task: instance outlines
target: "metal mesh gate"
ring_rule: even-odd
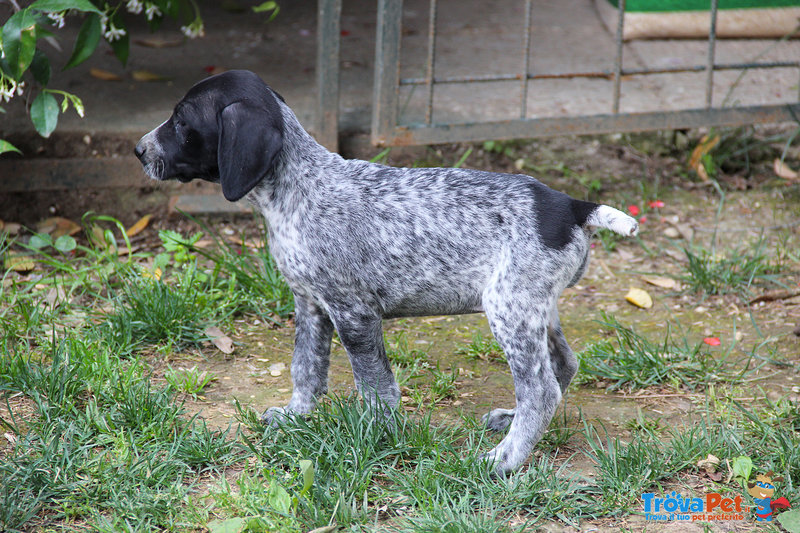
[[[427,30],[408,46],[404,39],[404,0],[380,0],[378,8],[375,77],[371,139],[376,145],[406,145],[559,135],[686,128],[791,121],[800,118],[799,89],[800,58],[797,41],[738,41],[736,48],[717,38],[718,0],[710,0],[710,23],[708,39],[689,41],[653,41],[634,44],[623,41],[625,0],[618,0],[616,35],[604,30],[608,44],[565,32],[552,36],[556,24],[541,18],[556,15],[570,16],[568,2],[517,0],[511,3],[488,3],[489,15],[472,15],[473,21],[465,27],[467,38],[442,29],[464,14],[467,5],[445,0],[430,0],[426,13],[415,12],[416,25]],[[471,71],[460,60],[458,68],[441,63],[441,46],[449,46],[451,52],[486,60]],[[744,76],[754,72],[779,72],[781,76],[768,75],[749,83],[750,98],[731,98]],[[578,57],[577,49],[589,57],[581,64],[561,65],[553,56]],[[512,16],[492,19],[492,5],[496,11],[504,7]],[[492,50],[493,35],[504,35],[506,44]],[[562,109],[550,109],[560,95],[570,102]],[[495,33],[481,33],[478,28],[482,24],[495,25]],[[649,97],[647,92],[660,94],[648,104],[638,105]],[[670,47],[681,52],[669,56]]]

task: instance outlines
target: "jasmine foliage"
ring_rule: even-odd
[[[94,54],[102,38],[106,41],[119,61],[125,66],[130,53],[130,35],[123,16],[144,15],[150,30],[157,30],[166,17],[182,22],[180,30],[188,39],[204,36],[204,24],[196,0],[118,0],[114,1],[82,0],[37,0],[26,7],[20,7],[18,2],[7,2],[14,12],[0,28],[0,100],[7,102],[30,89],[36,94],[28,111],[37,132],[47,138],[56,128],[60,113],[66,113],[70,106],[83,118],[84,105],[77,95],[49,87],[52,70],[50,60],[41,41],[54,39],[65,25],[68,18],[81,18],[82,22],[72,47],[72,52],[64,68],[72,68],[84,62]],[[252,9],[257,13],[270,13],[268,21],[274,20],[279,11],[279,6],[275,1],[262,3]],[[6,140],[0,140],[0,152],[21,152]],[[59,106],[58,97],[62,99]]]

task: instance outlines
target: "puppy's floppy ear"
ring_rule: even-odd
[[[283,145],[283,122],[278,109],[267,109],[239,101],[224,107],[218,116],[219,126],[219,136],[217,156],[221,186],[226,200],[237,201],[253,189],[266,175],[272,168]]]

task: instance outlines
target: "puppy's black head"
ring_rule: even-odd
[[[227,200],[238,201],[269,174],[283,145],[283,121],[278,96],[254,73],[247,71],[229,71],[206,79],[193,86],[176,106],[170,118],[145,136],[136,144],[135,153],[151,178],[159,180],[176,179],[187,182],[197,178],[220,183]]]

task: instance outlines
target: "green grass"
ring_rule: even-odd
[[[327,398],[313,415],[289,419],[277,429],[264,429],[251,411],[239,410],[240,425],[217,430],[185,410],[181,397],[204,394],[215,377],[196,368],[166,367],[165,382],[150,379],[153,354],[196,349],[204,340],[207,325],[235,328],[233,318],[258,316],[279,324],[291,313],[291,295],[265,248],[231,244],[206,226],[189,236],[163,231],[161,247],[154,251],[125,253],[131,247],[122,225],[108,217],[85,217],[86,232],[74,241],[42,238],[23,244],[0,233],[0,254],[23,251],[37,262],[30,276],[4,272],[0,300],[0,508],[0,531],[264,531],[301,532],[332,525],[347,531],[513,531],[586,525],[586,521],[638,512],[641,493],[681,485],[687,477],[705,488],[742,494],[736,480],[713,485],[697,473],[697,461],[711,454],[730,461],[749,457],[754,473],[772,470],[785,477],[779,494],[797,502],[800,473],[800,418],[796,402],[787,399],[742,405],[726,388],[745,379],[758,355],[739,346],[707,347],[676,327],[656,334],[638,332],[607,316],[602,326],[612,337],[580,353],[583,380],[602,380],[612,387],[629,390],[661,384],[706,392],[706,404],[695,406],[695,422],[676,428],[641,417],[608,435],[596,421],[562,412],[552,423],[529,463],[506,479],[492,479],[480,457],[500,440],[471,415],[450,423],[433,422],[431,404],[457,395],[458,365],[432,362],[427,352],[411,348],[404,332],[389,340],[388,353],[409,396],[423,408],[418,413],[393,412],[377,419],[360,398]],[[477,335],[459,352],[470,360],[502,361],[502,352],[493,338]],[[199,246],[203,236],[211,237],[211,247]],[[592,473],[575,465],[591,463]]]
[[[747,300],[750,296],[752,287],[757,284],[769,284],[780,286],[781,273],[786,270],[783,266],[772,260],[766,249],[767,243],[763,238],[750,245],[731,249],[724,252],[717,252],[713,246],[711,250],[696,246],[688,246],[681,248],[686,257],[685,274],[678,277],[688,291],[710,295],[736,294]]]
[[[424,351],[416,349],[411,349],[408,344],[407,333],[401,332],[395,336],[393,340],[387,343],[387,356],[392,364],[402,367],[411,368],[417,367],[428,360],[428,356]]]
[[[174,369],[170,365],[164,375],[165,380],[171,389],[177,392],[187,394],[195,398],[204,391],[207,386],[218,379],[215,376],[207,371],[199,371],[196,365],[191,368]]]
[[[457,353],[465,355],[468,360],[478,360],[506,362],[503,349],[493,336],[485,336],[479,332],[475,332],[470,343],[458,349]]]
[[[592,344],[577,354],[580,363],[579,380],[607,380],[609,389],[639,389],[659,385],[665,385],[693,390],[718,382],[738,383],[753,370],[754,353],[742,364],[734,365],[733,354],[733,344],[726,349],[713,351],[700,340],[691,344],[686,337],[676,337],[672,330],[676,327],[668,324],[663,341],[654,341],[621,324],[616,318],[604,314],[600,324],[614,336],[614,341],[602,341]]]
[[[19,354],[0,358],[0,393],[7,403],[8,414],[0,419],[0,424],[18,440],[4,451],[0,469],[2,480],[0,522],[4,531],[61,526],[87,527],[99,531],[171,529],[181,527],[184,502],[194,488],[191,479],[204,472],[218,471],[241,459],[241,450],[229,431],[211,430],[198,418],[187,418],[183,409],[169,391],[152,387],[145,369],[139,364],[123,361],[101,345],[73,338],[59,342],[45,358]],[[25,417],[16,414],[10,402],[22,394],[25,400]]]

